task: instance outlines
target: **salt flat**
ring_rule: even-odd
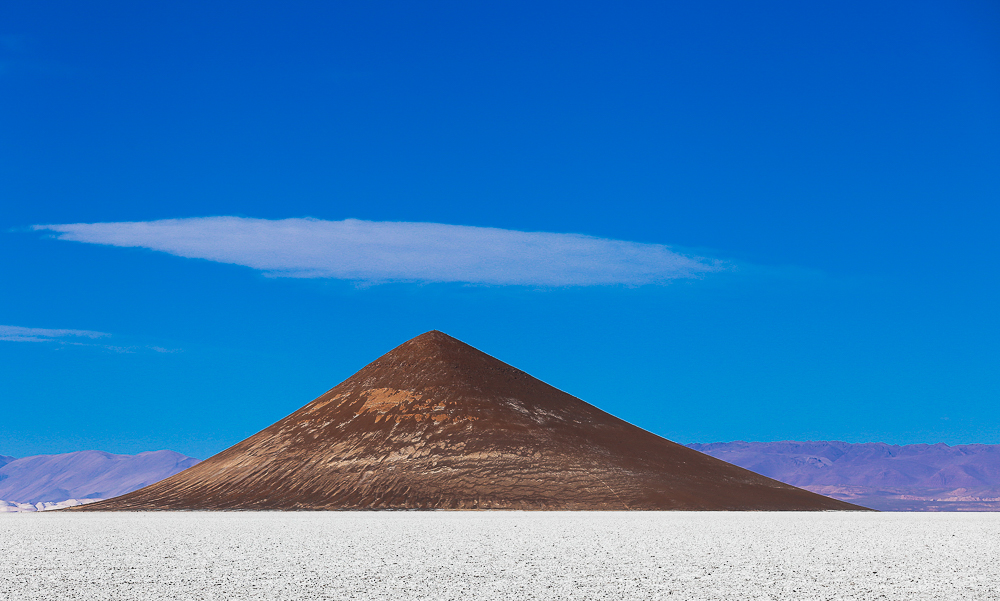
[[[898,599],[1000,599],[1000,514],[825,513],[381,512],[359,513],[57,513],[0,515],[0,599],[14,601],[37,599],[135,600],[306,599]]]

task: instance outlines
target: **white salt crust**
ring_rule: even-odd
[[[57,502],[39,502],[34,504],[13,502],[0,500],[0,513],[38,512],[39,511],[51,511],[97,502],[103,499],[68,499],[68,500]]]
[[[0,515],[0,594],[1,600],[237,600],[390,599],[394,600],[649,599],[745,600],[750,599],[1000,599],[1000,514],[826,513],[381,512],[359,513],[56,513]]]

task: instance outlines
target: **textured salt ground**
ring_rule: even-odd
[[[419,512],[337,513],[179,513],[13,514],[0,517],[0,600],[55,599],[192,599],[793,599],[997,599],[1000,594],[1000,514],[735,513]]]

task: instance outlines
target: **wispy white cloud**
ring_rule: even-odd
[[[306,218],[271,220],[234,217],[206,217],[138,222],[87,223],[32,226],[34,230],[55,232],[57,239],[124,247],[141,247],[180,256],[247,266],[273,276],[307,278],[333,278],[366,282],[458,282],[501,285],[563,286],[658,284],[681,278],[693,278],[725,269],[721,261],[679,253],[664,245],[623,241],[576,234],[513,231],[503,229],[414,222],[328,221]]]
[[[94,347],[121,354],[131,354],[152,351],[158,353],[181,353],[183,349],[171,349],[158,346],[124,346],[88,341],[110,337],[108,333],[84,330],[32,328],[18,326],[0,325],[0,341],[17,342],[47,342],[65,346],[84,347]]]
[[[148,349],[158,353],[164,353],[169,354],[181,352],[181,349],[170,349],[158,346],[147,346]]]
[[[110,336],[107,333],[83,330],[58,329],[31,328],[16,326],[0,325],[0,341],[29,342],[74,341],[83,338],[95,339]]]

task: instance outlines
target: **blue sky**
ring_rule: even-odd
[[[15,456],[96,448],[120,453],[167,448],[204,458],[283,417],[408,338],[438,328],[625,419],[678,442],[803,439],[890,442],[1000,443],[1000,236],[1000,9],[990,1],[910,2],[367,3],[67,2],[7,3],[0,11],[0,452]]]

